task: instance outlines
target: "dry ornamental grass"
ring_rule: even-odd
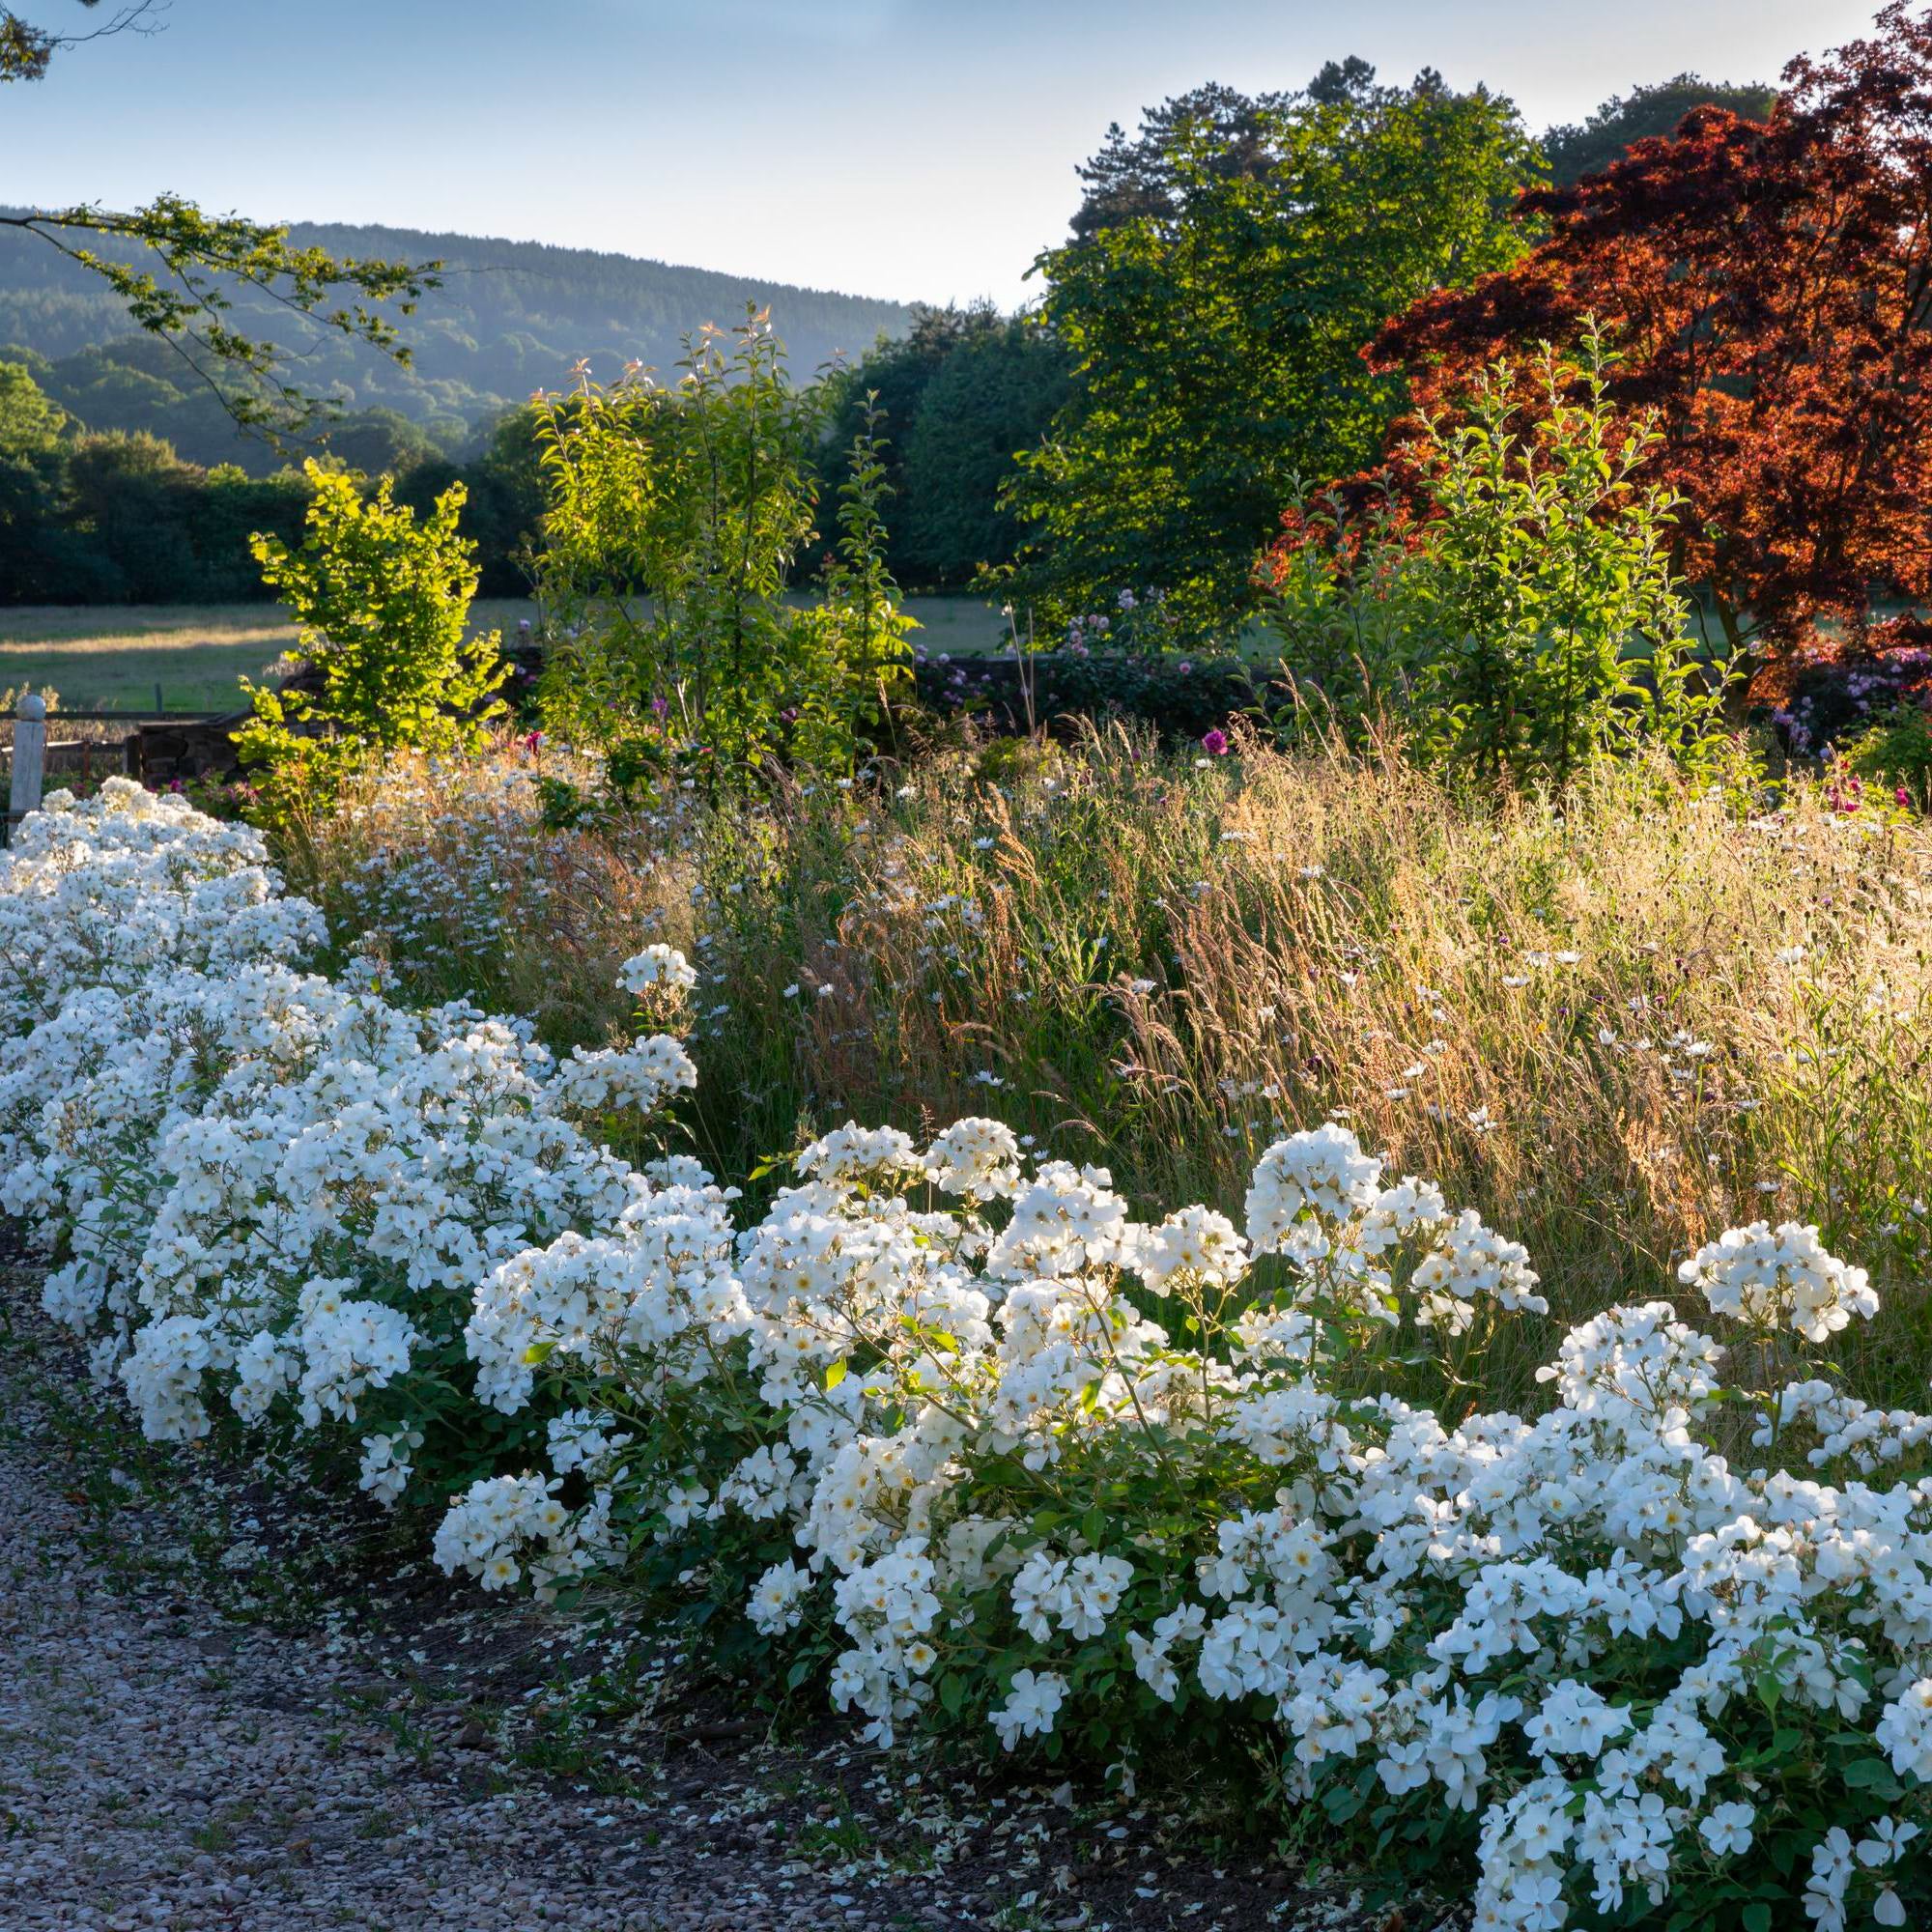
[[[554,748],[519,746],[476,766],[391,768],[300,842],[291,881],[328,910],[342,945],[376,954],[408,996],[473,995],[484,1008],[529,1012],[555,1045],[613,1037],[626,1017],[613,970],[644,941],[671,942],[697,961],[699,1090],[685,1116],[696,1151],[717,1171],[737,1174],[843,1118],[915,1125],[988,1110],[1069,1159],[1103,1161],[1132,1201],[1193,1199],[1233,1209],[1260,1151],[1283,1130],[1339,1118],[1401,1170],[1431,1175],[1529,1246],[1550,1289],[1550,1327],[1484,1371],[1490,1398],[1534,1402],[1530,1372],[1567,1323],[1652,1287],[1698,1241],[1756,1218],[1816,1220],[1833,1251],[1859,1254],[1889,1293],[1866,1372],[1916,1401],[1927,1244],[1932,833],[1899,812],[1841,810],[1803,785],[1775,810],[1687,794],[1665,771],[1604,767],[1564,797],[1472,803],[1404,764],[1284,754],[1248,743],[1228,758],[1161,755],[1127,736],[1102,732],[1075,752],[1009,746],[843,783],[785,784],[758,803],[709,805],[693,794],[592,830],[547,829],[535,781],[570,768]]]

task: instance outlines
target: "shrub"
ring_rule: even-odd
[[[1576,365],[1545,346],[1538,382],[1544,408],[1525,423],[1511,403],[1516,377],[1505,364],[1486,373],[1456,428],[1429,421],[1420,440],[1402,453],[1406,488],[1386,477],[1354,511],[1335,492],[1293,510],[1264,566],[1286,669],[1307,683],[1320,719],[1339,722],[1355,736],[1383,724],[1410,734],[1434,759],[1483,778],[1566,781],[1596,753],[1647,739],[1694,768],[1720,756],[1723,674],[1705,675],[1687,634],[1690,612],[1670,566],[1674,497],[1639,478],[1657,436],[1647,424],[1621,425],[1605,397],[1611,355],[1594,332]]]
[[[1163,741],[1195,745],[1205,733],[1255,709],[1267,694],[1248,665],[1237,659],[1198,660],[1104,650],[1059,650],[947,660],[921,659],[914,670],[918,698],[936,718],[968,717],[980,733],[1025,735],[1041,730],[1065,742],[1077,743],[1108,721],[1130,720],[1158,731]]]
[[[263,768],[262,795],[273,814],[329,799],[344,775],[373,752],[409,747],[439,753],[476,746],[504,706],[492,696],[506,678],[495,632],[465,641],[467,613],[477,584],[472,547],[457,531],[465,492],[453,484],[420,525],[411,509],[393,503],[387,477],[366,497],[349,476],[309,465],[312,492],[303,545],[294,552],[271,534],[252,540],[266,582],[279,591],[298,620],[300,652],[320,688],[274,692],[247,684],[255,715],[235,736],[245,765]]]
[[[1898,803],[1910,803],[1921,810],[1932,808],[1932,717],[1918,704],[1899,704],[1880,714],[1854,741],[1845,758],[1852,773],[1898,793]]]
[[[547,720],[574,742],[605,751],[611,779],[622,790],[652,777],[693,769],[709,781],[738,779],[779,757],[849,766],[860,725],[876,715],[903,656],[907,620],[883,561],[883,475],[876,423],[868,416],[854,443],[821,602],[806,609],[786,598],[795,567],[817,534],[810,462],[822,398],[791,387],[779,346],[761,313],[739,327],[727,352],[713,329],[692,342],[679,383],[665,388],[638,370],[609,389],[584,380],[574,394],[546,401],[539,425],[550,498],[540,589],[551,611],[551,659],[541,692]]]

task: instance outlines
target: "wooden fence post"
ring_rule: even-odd
[[[9,812],[9,831],[29,813],[39,809],[42,803],[46,729],[44,699],[35,694],[25,694],[18,699],[14,723]]]

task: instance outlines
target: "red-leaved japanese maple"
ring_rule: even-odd
[[[1514,269],[1423,298],[1387,327],[1368,353],[1378,366],[1406,368],[1419,411],[1451,415],[1486,366],[1505,357],[1529,370],[1533,344],[1575,345],[1594,316],[1621,353],[1609,391],[1620,411],[1652,412],[1662,436],[1649,474],[1681,494],[1679,568],[1706,592],[1729,638],[1778,653],[1815,635],[1820,618],[1836,637],[1875,642],[1873,607],[1888,597],[1918,604],[1932,596],[1932,12],[1895,1],[1878,14],[1874,34],[1818,60],[1794,60],[1768,123],[1700,107],[1671,136],[1638,142],[1624,159],[1566,189],[1530,191],[1518,204],[1523,218],[1547,223],[1547,238]]]

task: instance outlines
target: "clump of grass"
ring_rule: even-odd
[[[698,1090],[685,1117],[696,1151],[729,1178],[845,1117],[918,1126],[992,1113],[1060,1155],[1101,1164],[1141,1204],[1202,1199],[1237,1215],[1253,1159],[1278,1133],[1332,1117],[1530,1246],[1561,1327],[1613,1301],[1669,1292],[1676,1259],[1724,1227],[1759,1218],[1817,1220],[1833,1249],[1872,1267],[1887,1303],[1854,1373],[1905,1401],[1922,1397],[1931,1150],[1932,830],[1891,814],[1837,812],[1807,787],[1756,813],[1683,789],[1663,768],[1602,765],[1559,797],[1472,798],[1399,761],[1242,744],[1225,759],[1161,753],[1133,734],[1105,730],[1076,749],[1009,745],[838,784],[781,781],[755,803],[709,804],[691,796],[592,831],[544,828],[527,750],[459,767],[400,766],[370,781],[291,853],[297,885],[324,902],[342,944],[375,952],[406,993],[527,1012],[554,1045],[610,1037],[628,1022],[615,967],[650,939],[680,945],[699,966]],[[1491,1364],[1484,1401],[1530,1401],[1550,1336],[1523,1323],[1519,1354]]]

